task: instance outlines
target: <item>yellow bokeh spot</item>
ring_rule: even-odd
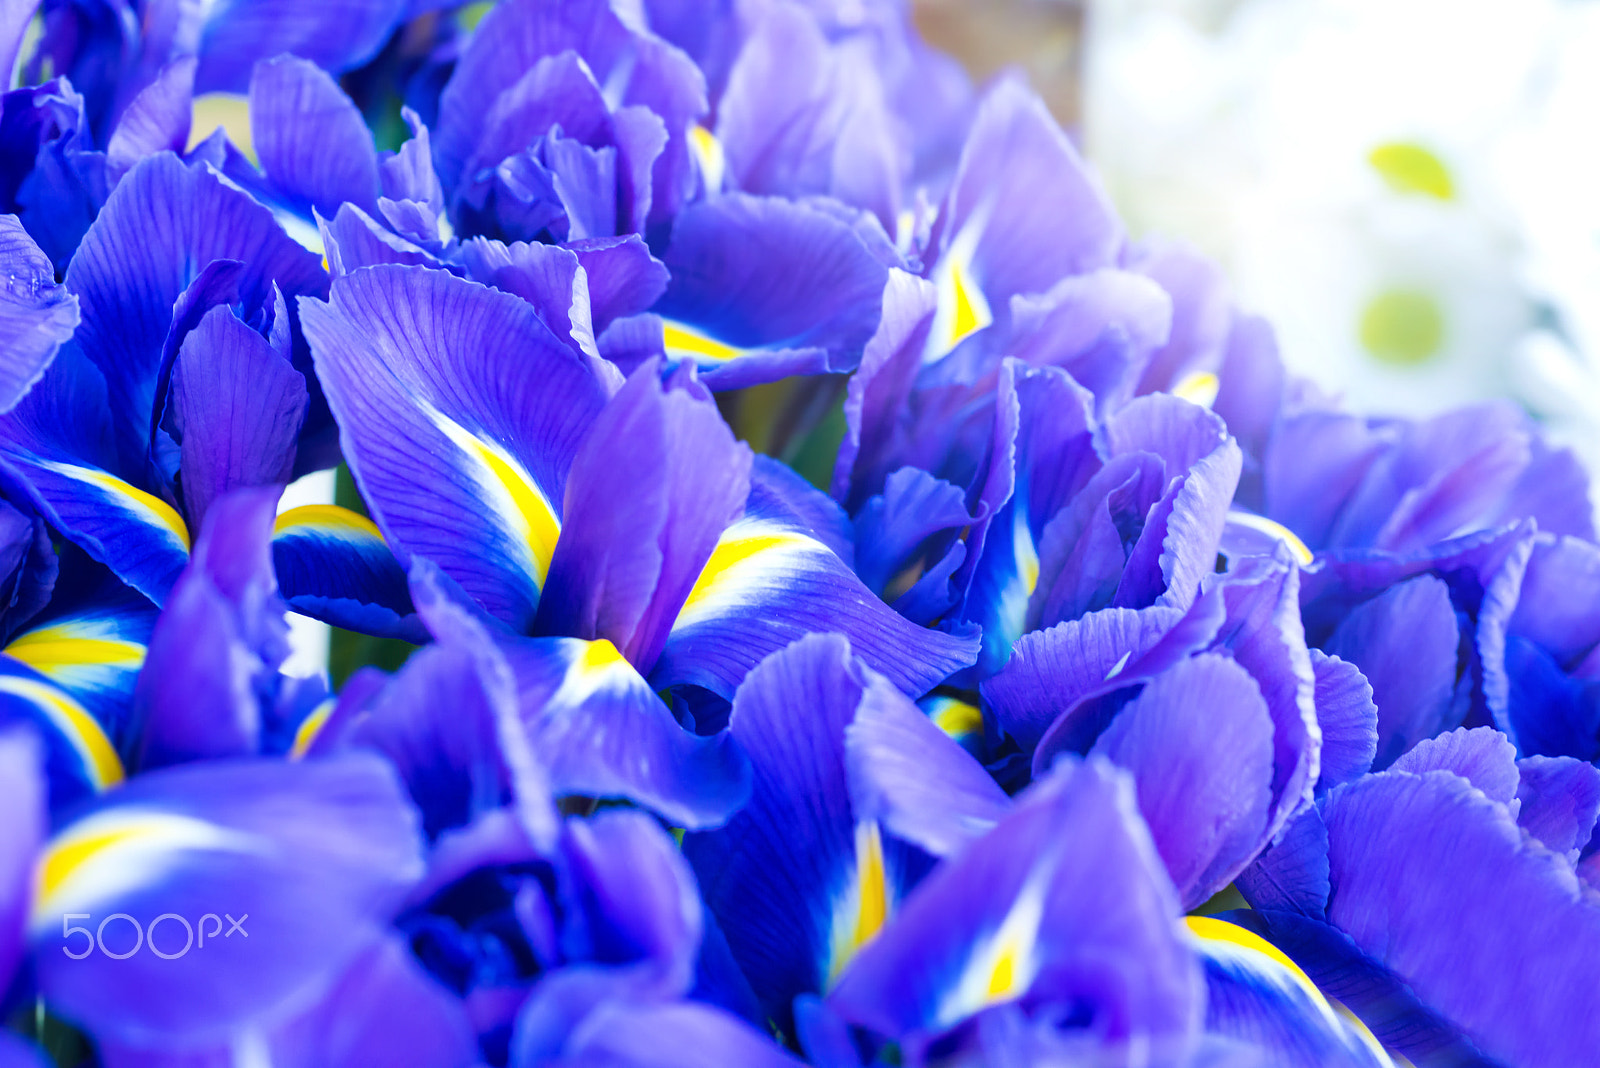
[[[982,713],[976,705],[953,698],[941,698],[931,711],[930,716],[934,723],[946,734],[955,738],[980,734],[983,728]]]
[[[186,151],[191,151],[220,127],[232,143],[253,164],[258,163],[254,147],[248,98],[240,94],[224,93],[207,93],[195,97],[192,104],[191,129]]]
[[[1377,146],[1369,153],[1368,160],[1392,190],[1404,194],[1424,194],[1447,202],[1455,197],[1453,182],[1449,169],[1433,152],[1415,143],[1393,142]]]
[[[478,2],[469,4],[459,10],[456,16],[457,22],[462,31],[469,32],[475,29],[482,20],[495,5],[489,0],[481,0]]]
[[[1432,295],[1419,290],[1397,288],[1380,292],[1368,303],[1361,316],[1359,334],[1362,346],[1378,361],[1396,366],[1414,366],[1426,362],[1441,349],[1444,339],[1444,316]]]
[[[1175,384],[1172,390],[1173,395],[1189,401],[1201,407],[1210,408],[1214,403],[1220,391],[1220,381],[1217,375],[1211,372],[1198,371],[1189,374]]]

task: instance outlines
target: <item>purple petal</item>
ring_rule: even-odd
[[[405,574],[374,523],[358,513],[331,505],[311,505],[289,510],[278,517],[273,534],[273,563],[283,597],[294,611],[343,628],[384,637],[396,637],[421,645],[428,636],[415,614]]]
[[[1518,794],[1519,775],[1515,748],[1504,735],[1489,726],[1471,729],[1461,728],[1424,740],[1394,761],[1391,767],[1395,770],[1419,775],[1438,770],[1449,771],[1462,777],[1487,796],[1509,806]]]
[[[1140,658],[1175,626],[1181,614],[1170,608],[1158,607],[1144,610],[1105,609],[1045,630],[1030,632],[1017,642],[1010,660],[998,674],[984,681],[981,690],[985,702],[1002,728],[1027,751],[1033,748],[1058,716],[1114,675],[1131,660]],[[1209,642],[1215,631],[1198,639],[1199,647]]]
[[[653,311],[669,322],[663,345],[669,358],[697,364],[713,389],[735,388],[800,372],[853,370],[878,325],[887,271],[852,228],[830,213],[802,203],[730,193],[692,206],[679,215],[663,260],[672,275],[667,290]]]
[[[145,767],[159,767],[192,760],[252,755],[259,751],[264,701],[272,695],[275,671],[288,652],[284,605],[278,597],[269,548],[278,487],[242,490],[218,500],[202,529],[190,565],[178,581],[152,633],[148,652],[135,693],[135,706],[142,730],[139,742],[140,762]]]
[[[1114,602],[1117,606],[1141,608],[1157,602],[1187,609],[1199,594],[1201,579],[1215,572],[1217,553],[1241,471],[1242,455],[1236,443],[1230,440],[1179,476],[1149,514],[1148,520],[1129,554]]]
[[[1508,623],[1508,633],[1533,640],[1563,665],[1574,664],[1600,643],[1600,547],[1586,541],[1565,537],[1553,539],[1541,537],[1533,548],[1521,578],[1520,592]]]
[[[637,233],[621,237],[585,239],[569,242],[567,248],[576,255],[587,276],[592,323],[597,335],[618,318],[642,313],[654,304],[665,291],[670,276],[664,264],[653,256]]]
[[[726,528],[673,623],[661,656],[650,675],[658,688],[688,682],[729,698],[746,674],[761,658],[810,633],[842,633],[867,666],[885,675],[907,693],[917,697],[975,659],[979,638],[968,628],[951,633],[919,627],[900,616],[870,592],[834,551],[816,536],[802,515],[766,509],[753,491],[744,516]]]
[[[1570,758],[1534,756],[1518,761],[1519,781],[1516,797],[1520,804],[1517,818],[1520,826],[1552,851],[1566,854],[1573,862],[1590,841],[1600,810],[1600,771],[1590,764]]]
[[[873,212],[886,227],[894,227],[910,161],[906,133],[888,111],[882,83],[867,51],[846,44],[831,47],[810,11],[784,4],[765,11],[747,35],[718,106],[717,129],[734,187],[752,193],[793,197],[824,194]]]
[[[680,608],[701,575],[724,529],[740,514],[749,491],[750,449],[735,440],[702,386],[662,387],[659,365],[647,364],[636,371],[595,420],[569,475],[562,537],[557,545],[539,618],[540,631],[587,639],[608,638],[628,660],[646,674],[654,666]]]
[[[260,167],[274,187],[296,207],[312,207],[325,216],[332,216],[343,202],[350,202],[370,214],[378,212],[379,162],[360,112],[335,81],[313,62],[292,56],[280,56],[257,64],[250,77],[249,110],[253,142]]]
[[[1212,408],[1227,424],[1230,432],[1257,466],[1267,451],[1268,436],[1278,420],[1283,401],[1286,374],[1272,328],[1264,318],[1235,312],[1219,377],[1219,390]]]
[[[903,582],[904,568],[917,566],[923,561],[916,555],[929,539],[946,532],[958,532],[972,522],[964,490],[916,468],[906,467],[893,472],[885,483],[884,492],[868,500],[855,515],[854,527],[857,546],[855,565],[857,573],[868,587],[883,597],[891,585]],[[952,604],[956,592],[951,590]]]
[[[1330,892],[1327,828],[1318,809],[1310,806],[1291,819],[1277,840],[1235,879],[1235,885],[1253,908],[1289,911],[1323,921]]]
[[[1451,728],[1452,698],[1457,676],[1457,651],[1460,640],[1456,617],[1445,582],[1430,575],[1422,575],[1399,584],[1351,612],[1323,647],[1326,652],[1356,665],[1371,684],[1378,715],[1378,748],[1373,767],[1384,768],[1417,742]]]
[[[0,380],[0,412],[13,409],[46,371],[60,344],[71,337],[79,322],[78,300],[63,287],[56,284],[54,268],[14,215],[0,215],[0,261],[8,281],[0,295],[0,348],[7,354]]]
[[[1456,776],[1435,772],[1420,776],[1392,773],[1372,776],[1334,792],[1326,809],[1333,886],[1327,917],[1363,950],[1394,971],[1425,1002],[1455,1022],[1489,1055],[1513,1064],[1581,1063],[1600,1038],[1600,1021],[1587,1011],[1589,993],[1600,980],[1600,913],[1580,897],[1576,880],[1562,861],[1539,846],[1527,844],[1508,811]],[[1528,998],[1529,983],[1537,983],[1542,995]]]
[[[1143,371],[1136,391],[1143,394],[1176,389],[1187,376],[1198,373],[1215,373],[1220,369],[1234,313],[1224,273],[1218,264],[1184,245],[1163,243],[1140,251],[1135,260],[1136,268],[1158,282],[1172,297],[1171,334],[1161,349],[1153,354]]]
[[[240,302],[247,310],[262,307],[274,280],[284,294],[322,294],[327,283],[317,257],[290,239],[264,208],[202,166],[187,167],[171,154],[161,153],[143,160],[118,185],[81,245],[68,273],[67,285],[79,298],[83,322],[76,338],[85,355],[105,374],[118,448],[125,470],[142,472],[159,365],[175,302],[202,269],[219,258],[236,260],[246,265],[238,281]]]
[[[1360,777],[1371,769],[1377,746],[1378,715],[1371,686],[1355,665],[1311,648],[1310,653],[1315,680],[1315,701],[1318,723],[1322,736],[1318,790],[1325,790]]]
[[[811,635],[766,659],[750,673],[734,698],[730,732],[749,756],[755,775],[749,803],[718,831],[687,836],[684,850],[694,866],[706,901],[768,1016],[787,1022],[795,995],[822,990],[863,939],[876,933],[870,900],[892,910],[914,873],[903,868],[903,855],[885,847],[877,828],[852,808],[845,733],[873,680],[852,657],[849,643],[836,635]]]
[[[212,308],[184,341],[173,378],[172,411],[181,428],[181,458],[182,484],[190,522],[200,523],[214,499],[235,488],[286,484],[292,480],[297,439],[307,411],[308,397],[304,376],[271,344],[224,307]]]
[[[429,558],[499,620],[519,630],[531,623],[555,543],[567,468],[605,393],[585,361],[555,338],[524,301],[439,272],[410,267],[381,266],[364,269],[335,282],[329,305],[305,301],[300,312],[330,404],[339,421],[344,454],[376,522],[403,565],[414,554]]]
[[[454,185],[471,145],[496,100],[543,58],[573,50],[592,72],[597,83],[607,86],[610,100],[623,109],[640,104],[661,118],[668,139],[665,152],[653,162],[651,224],[655,225],[675,215],[689,186],[691,171],[687,137],[689,125],[706,110],[705,82],[689,57],[653,35],[633,29],[604,3],[592,0],[557,7],[522,0],[494,8],[473,33],[440,99],[440,117],[436,129],[435,157],[446,186]]]
[[[748,765],[727,734],[703,738],[680,726],[662,700],[610,642],[544,638],[508,641],[502,648],[516,676],[523,719],[556,793],[602,798],[623,797],[656,811],[678,826],[695,828],[718,825],[742,804],[749,790]]]
[[[1269,566],[1263,566],[1253,574],[1242,572],[1220,586],[1228,612],[1218,641],[1252,676],[1260,686],[1273,720],[1274,773],[1272,786],[1273,805],[1266,833],[1274,837],[1289,817],[1312,800],[1319,762],[1320,736],[1314,699],[1315,680],[1299,614],[1299,571],[1283,554]]]
[[[1027,794],[1009,817],[962,854],[935,870],[913,893],[896,919],[852,961],[828,1000],[845,1018],[888,1037],[915,1042],[945,1031],[989,1006],[1016,1000],[1026,1009],[1079,1013],[1095,1022],[1094,1044],[1110,1052],[1132,1045],[1182,1058],[1198,1022],[1202,997],[1198,968],[1176,927],[1177,901],[1136,810],[1131,782],[1102,762],[1067,761]],[[1075,828],[1069,839],[1061,835],[1061,827]]]
[[[65,1015],[103,1043],[195,1046],[262,1026],[292,1006],[323,995],[357,954],[380,938],[381,924],[422,869],[415,820],[387,764],[367,756],[300,762],[208,762],[141,776],[58,832],[41,861],[51,873],[33,907],[30,935],[35,949],[40,990]],[[79,936],[63,937],[62,915],[77,914],[97,931],[105,918],[121,912],[142,926],[144,948],[122,960],[97,952],[76,961],[58,951],[65,945],[78,953]],[[130,920],[106,924],[103,937],[108,948],[122,954],[134,943]],[[196,930],[196,948],[182,953],[183,924],[170,919],[160,924],[152,947],[148,927],[168,912],[182,917]],[[210,914],[233,916],[244,925],[230,936],[228,926]]]
[[[765,1035],[735,1017],[714,1008],[692,1002],[681,1002],[631,1006],[619,1002],[605,1005],[587,1016],[568,1041],[563,1058],[548,1063],[554,1068],[714,1068],[735,1064],[752,1068],[797,1068],[801,1063]]]
[[[1360,417],[1335,412],[1309,411],[1286,418],[1279,426],[1263,461],[1263,494],[1266,514],[1298,535],[1312,550],[1328,547],[1344,508],[1380,455],[1393,444],[1394,432],[1386,428],[1373,429]]]
[[[1095,396],[1099,410],[1112,410],[1126,403],[1147,360],[1168,338],[1172,319],[1172,300],[1157,283],[1138,273],[1102,268],[1086,274],[1064,277],[1044,294],[1015,296],[1011,301],[1012,335],[1005,345],[1007,353],[1030,364],[1061,367]]]
[[[223,0],[207,10],[204,33],[200,45],[200,67],[195,79],[198,92],[243,92],[256,61],[288,51],[335,72],[357,68],[377,53],[406,10],[405,0]]]
[[[1044,293],[1064,277],[1111,265],[1124,239],[1110,202],[1044,104],[1016,79],[1006,78],[990,89],[980,105],[931,240],[932,277],[940,280],[956,270],[971,275],[967,285],[979,288],[1003,328],[1012,295]],[[929,352],[940,357],[953,346],[955,308],[941,297],[940,321],[935,326]]]
[[[1134,779],[1143,815],[1186,909],[1194,908],[1230,882],[1264,844],[1273,780],[1272,721],[1259,687],[1244,668],[1224,656],[1206,654],[1181,662],[1155,678],[1119,713],[1091,751],[1130,771]]]
[[[106,151],[108,172],[119,177],[147,156],[163,151],[184,153],[189,136],[192,113],[192,92],[196,63],[192,56],[174,60],[162,69],[156,80],[141,90],[121,115],[107,145]]]
[[[443,267],[438,258],[423,248],[385,228],[355,204],[346,203],[340,205],[331,221],[318,217],[319,229],[331,275],[337,278],[362,267],[388,263]]]
[[[1317,1065],[1327,1068],[1388,1068],[1391,1062],[1381,1046],[1364,1033],[1365,1025],[1341,1018],[1314,984],[1273,945],[1222,919],[1191,917],[1189,923],[1204,963],[1207,986],[1206,1029],[1209,1035],[1223,1035],[1248,1044],[1271,1063]]]
[[[994,826],[1011,808],[1010,799],[977,761],[912,702],[880,677],[869,678],[855,716],[845,731],[845,756],[856,819],[874,819],[886,830],[938,857],[953,855]]]
[[[1027,611],[1029,628],[1047,627],[1111,605],[1123,581],[1129,554],[1153,509],[1161,503],[1166,483],[1161,460],[1153,454],[1140,452],[1111,458],[1064,510],[1050,519],[1039,539],[1039,579]],[[1159,577],[1159,555],[1138,570],[1140,583],[1150,583]],[[1145,554],[1155,554],[1165,537],[1153,529]],[[1166,507],[1170,508],[1181,487],[1174,486]],[[1129,597],[1133,595],[1134,580],[1129,581]]]
[[[375,1062],[427,1064],[443,1068],[466,1068],[477,1063],[478,1047],[463,1003],[425,973],[403,940],[390,936],[377,943],[354,961],[318,1005],[275,1032],[271,1040],[273,1064],[313,1063],[330,1068],[354,1068]]]
[[[510,245],[482,238],[474,238],[461,245],[461,254],[470,276],[476,280],[521,297],[531,305],[540,318],[556,336],[582,354],[599,364],[586,292],[586,281],[578,257],[568,249],[539,243],[515,242]]]
[[[899,269],[890,269],[882,297],[882,313],[877,328],[864,347],[859,367],[849,380],[844,409],[847,428],[836,462],[831,485],[832,495],[854,511],[869,496],[882,491],[882,481],[890,472],[885,465],[896,437],[902,410],[920,366],[920,358],[938,301],[934,286]]]
[[[0,985],[8,986],[25,949],[24,938],[30,903],[35,856],[44,840],[47,828],[47,813],[44,783],[39,773],[40,755],[38,743],[31,732],[10,728],[0,735],[0,789],[3,793],[7,820],[0,838]]]

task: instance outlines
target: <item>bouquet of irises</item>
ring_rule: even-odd
[[[462,8],[437,0],[10,0],[0,12],[0,62],[21,86],[0,97],[0,632],[0,1064],[641,1067],[1582,1065],[1600,1045],[1600,558],[1585,469],[1512,405],[1488,405],[1418,421],[1359,415],[1283,370],[1269,324],[1234,307],[1220,271],[1184,246],[1132,242],[1067,135],[1017,79],[978,88],[916,36],[900,3],[524,0]],[[286,673],[290,612],[332,624],[334,677]],[[279,508],[287,483],[335,468],[339,502]]]

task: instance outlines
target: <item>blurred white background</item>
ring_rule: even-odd
[[[1600,2],[1580,0],[1091,0],[1083,24],[1080,100],[1083,144],[1135,234],[1182,238],[1223,262],[1242,304],[1273,319],[1287,363],[1366,411],[1419,414],[1486,397],[1515,396],[1600,470]]]

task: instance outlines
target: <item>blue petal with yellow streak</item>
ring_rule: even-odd
[[[0,655],[0,728],[23,722],[33,726],[45,741],[45,771],[52,811],[122,784],[126,774],[122,761],[109,736],[92,714],[73,696],[18,659]]]
[[[416,616],[405,574],[376,525],[365,516],[337,505],[314,504],[291,509],[276,517],[272,545],[273,562],[282,595],[294,611],[342,628],[376,636],[398,638],[420,644],[428,639],[426,631]]]
[[[1204,965],[1207,987],[1206,1030],[1251,1045],[1268,1057],[1271,1063],[1317,1065],[1332,1068],[1393,1068],[1393,1061],[1363,1023],[1326,997],[1288,956],[1254,932],[1218,917],[1188,916],[1185,924]]]
[[[493,617],[518,632],[530,627],[559,532],[566,475],[581,438],[606,398],[605,390],[585,360],[556,338],[524,300],[441,272],[413,266],[381,265],[354,271],[334,282],[329,303],[301,302],[302,320],[329,403],[339,423],[344,455],[379,530],[401,564],[408,567],[413,554],[429,558]]]
[[[327,989],[355,956],[386,936],[389,914],[424,871],[416,817],[390,765],[374,754],[340,754],[309,761],[253,760],[199,763],[144,773],[80,810],[47,844],[37,863],[28,934],[41,994],[103,1047],[190,1048],[281,1021],[303,1007],[305,992]],[[64,934],[63,914],[74,914],[110,950],[74,959],[61,950],[79,951],[80,936]],[[140,923],[140,952],[130,952],[137,936],[127,920],[101,921],[120,912]],[[229,938],[228,915],[243,925]],[[184,922],[195,936],[186,952]]]
[[[85,602],[52,614],[13,637],[2,652],[35,670],[87,709],[120,749],[129,743],[128,732],[134,686],[145,659],[150,636],[157,614],[155,606],[135,592],[119,586],[116,592],[93,596]]]
[[[902,1043],[911,1059],[976,1015],[1011,1003],[1081,1039],[1083,1063],[1119,1063],[1131,1051],[1143,1051],[1149,1064],[1185,1063],[1205,995],[1191,949],[1177,929],[1178,903],[1135,808],[1131,780],[1103,762],[1066,759],[1027,792],[993,830],[933,871],[905,900],[898,915],[848,965],[827,1000],[848,1021]],[[962,1059],[946,1045],[942,1055]]]
[[[877,937],[908,890],[929,865],[926,856],[885,834],[876,821],[860,818],[853,805],[846,765],[845,731],[856,715],[869,677],[840,635],[811,635],[766,659],[749,675],[735,697],[729,732],[750,757],[755,777],[749,803],[718,831],[686,836],[684,845],[707,902],[765,1012],[786,1030],[795,996],[829,990],[859,953]]]
[[[74,345],[67,345],[18,407],[0,417],[0,480],[17,499],[26,499],[54,529],[112,570],[122,580],[159,605],[187,562],[191,536],[185,521],[170,499],[150,492],[139,480],[121,478],[111,440],[110,406],[104,377]]]
[[[698,364],[707,385],[716,390],[742,387],[801,373],[852,371],[877,326],[888,269],[885,263],[895,255],[875,221],[821,201],[810,203],[731,192],[690,205],[677,216],[663,260],[671,275],[666,292],[652,310],[659,316],[661,349],[618,353],[626,371],[642,358],[661,353]],[[602,354],[614,358],[604,337],[600,338]]]
[[[750,791],[748,763],[728,734],[700,737],[679,724],[663,701],[608,639],[507,639],[501,647],[516,679],[520,709],[535,751],[547,769],[553,790],[558,794],[603,798],[624,798],[651,809],[680,827],[699,828],[719,825],[742,804]]]
[[[787,485],[784,498],[753,492],[744,515],[725,530],[677,614],[661,656],[650,674],[652,684],[662,687],[688,682],[729,698],[748,671],[764,657],[811,632],[835,633],[847,636],[856,655],[911,696],[919,696],[975,660],[979,641],[974,627],[948,632],[917,626],[886,606],[823,539],[833,537],[805,517],[824,510],[806,508],[805,496],[821,492]]]

